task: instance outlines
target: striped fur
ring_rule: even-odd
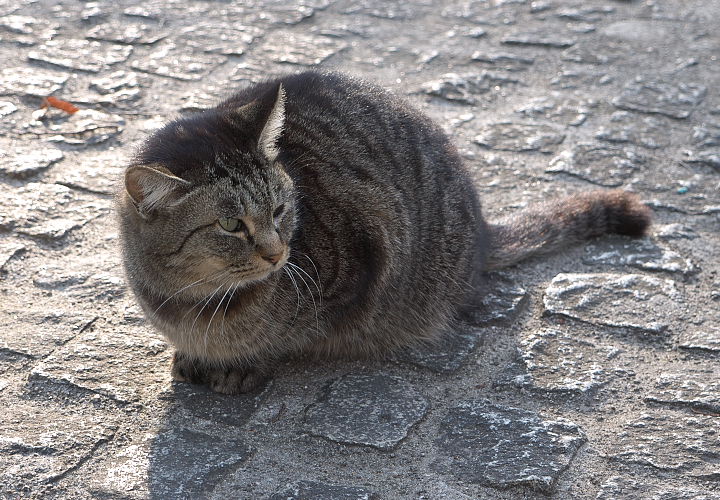
[[[442,130],[404,101],[374,86],[343,75],[311,72],[274,79],[245,89],[214,109],[170,123],[147,141],[133,164],[165,169],[194,188],[148,214],[138,213],[136,198],[146,194],[129,191],[119,197],[125,262],[129,282],[150,319],[178,349],[173,372],[175,379],[209,383],[216,391],[234,393],[252,389],[275,360],[303,353],[323,357],[380,356],[407,346],[435,341],[448,326],[487,268],[512,264],[523,258],[608,231],[641,235],[649,221],[647,210],[631,195],[621,192],[593,192],[527,212],[518,219],[489,227],[483,220],[477,195],[456,151]],[[289,251],[282,267],[268,271],[258,255],[272,237],[274,245],[284,244]],[[253,231],[227,234],[214,222],[220,217],[241,217]],[[279,220],[272,215],[281,208],[285,209]]]

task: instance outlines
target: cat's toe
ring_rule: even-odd
[[[171,376],[174,381],[182,382],[186,382],[194,384],[199,384],[203,383],[203,375],[195,362],[188,358],[176,352],[172,361]]]
[[[210,376],[209,385],[212,390],[223,394],[234,395],[251,392],[261,386],[265,380],[264,376],[255,370],[231,369],[227,370],[219,370]]]

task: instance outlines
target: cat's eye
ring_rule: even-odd
[[[284,212],[285,210],[285,206],[284,204],[280,204],[275,210],[273,214],[273,218],[275,219],[279,218]]]
[[[245,229],[245,225],[240,219],[236,218],[221,218],[217,219],[219,224],[225,231],[232,232],[237,232],[241,231]]]

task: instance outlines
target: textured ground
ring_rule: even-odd
[[[478,0],[468,1],[302,0],[294,5],[284,2],[0,0],[0,445],[0,497],[89,498],[535,498],[720,498],[720,71],[719,0],[571,1]],[[391,363],[287,363],[262,393],[231,398],[168,382],[169,347],[146,323],[127,291],[119,262],[112,196],[122,167],[138,142],[170,117],[206,107],[238,87],[277,72],[295,71],[318,64],[371,78],[409,98],[446,127],[472,169],[489,218],[551,196],[603,186],[620,186],[640,193],[656,213],[656,226],[647,240],[604,239],[494,275],[487,310],[478,312],[478,328],[461,328],[440,354],[417,353]],[[58,110],[34,113],[49,94],[74,102],[82,110],[70,117]]]

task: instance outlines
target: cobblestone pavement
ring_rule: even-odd
[[[394,2],[383,0],[218,1],[136,0],[0,0],[0,370],[0,496],[10,498],[316,498],[325,499],[614,498],[720,499],[720,83],[720,0],[561,1],[473,0]],[[384,363],[287,363],[260,393],[232,398],[169,382],[170,349],[145,321],[124,285],[111,200],[124,164],[139,142],[168,118],[207,107],[236,88],[276,73],[316,66],[346,70],[377,81],[407,97],[441,123],[455,139],[474,176],[489,218],[548,197],[603,186],[620,186],[640,193],[657,214],[653,234],[645,240],[603,239],[493,275],[485,311],[478,311],[475,328],[462,327],[439,352],[415,353]],[[60,110],[37,111],[46,95],[71,101],[81,110],[71,116]]]

